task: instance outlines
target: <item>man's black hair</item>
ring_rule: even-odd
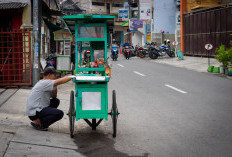
[[[55,69],[56,68],[50,67],[46,67],[44,70],[44,74],[42,75],[47,76],[50,74],[55,74],[56,76],[57,73]]]

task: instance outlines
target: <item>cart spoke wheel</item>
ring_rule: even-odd
[[[70,129],[70,137],[73,138],[74,136],[74,127],[76,112],[75,112],[74,97],[74,91],[71,91],[70,96],[70,100],[69,115],[68,113],[69,117]]]
[[[116,137],[117,131],[117,125],[118,111],[116,101],[116,94],[115,90],[113,90],[112,97],[112,105],[111,114],[113,126],[113,137]]]

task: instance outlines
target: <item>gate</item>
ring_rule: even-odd
[[[16,30],[18,31],[8,32],[0,32],[0,86],[10,86],[27,85],[31,85],[32,83],[31,76],[32,72],[31,61],[32,60],[31,55],[31,46],[32,40],[30,31],[22,30]]]
[[[229,43],[232,38],[231,33],[232,35],[232,7],[227,7],[229,8],[223,8],[210,10],[208,11],[194,12],[186,14],[183,17],[184,33],[184,54],[186,55],[201,56],[207,56],[206,50],[204,48],[205,43],[209,43],[213,44],[214,48],[212,49],[210,53],[211,57],[215,55],[215,48],[219,48],[220,45],[223,44],[229,47]]]

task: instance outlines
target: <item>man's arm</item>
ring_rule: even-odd
[[[57,87],[56,89],[52,91],[52,98],[56,98],[57,96]]]
[[[74,76],[65,76],[67,77],[60,78],[56,80],[55,79],[54,86],[57,86],[65,83],[69,81],[74,78],[76,77]]]

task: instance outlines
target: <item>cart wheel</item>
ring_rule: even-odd
[[[116,101],[116,94],[115,90],[113,90],[112,99],[112,105],[111,114],[113,126],[113,137],[116,137],[117,129],[117,125],[118,111]]]
[[[70,137],[73,138],[74,136],[74,130],[75,116],[76,112],[75,112],[74,97],[74,91],[71,91],[70,96],[70,100],[69,115],[70,129]]]

